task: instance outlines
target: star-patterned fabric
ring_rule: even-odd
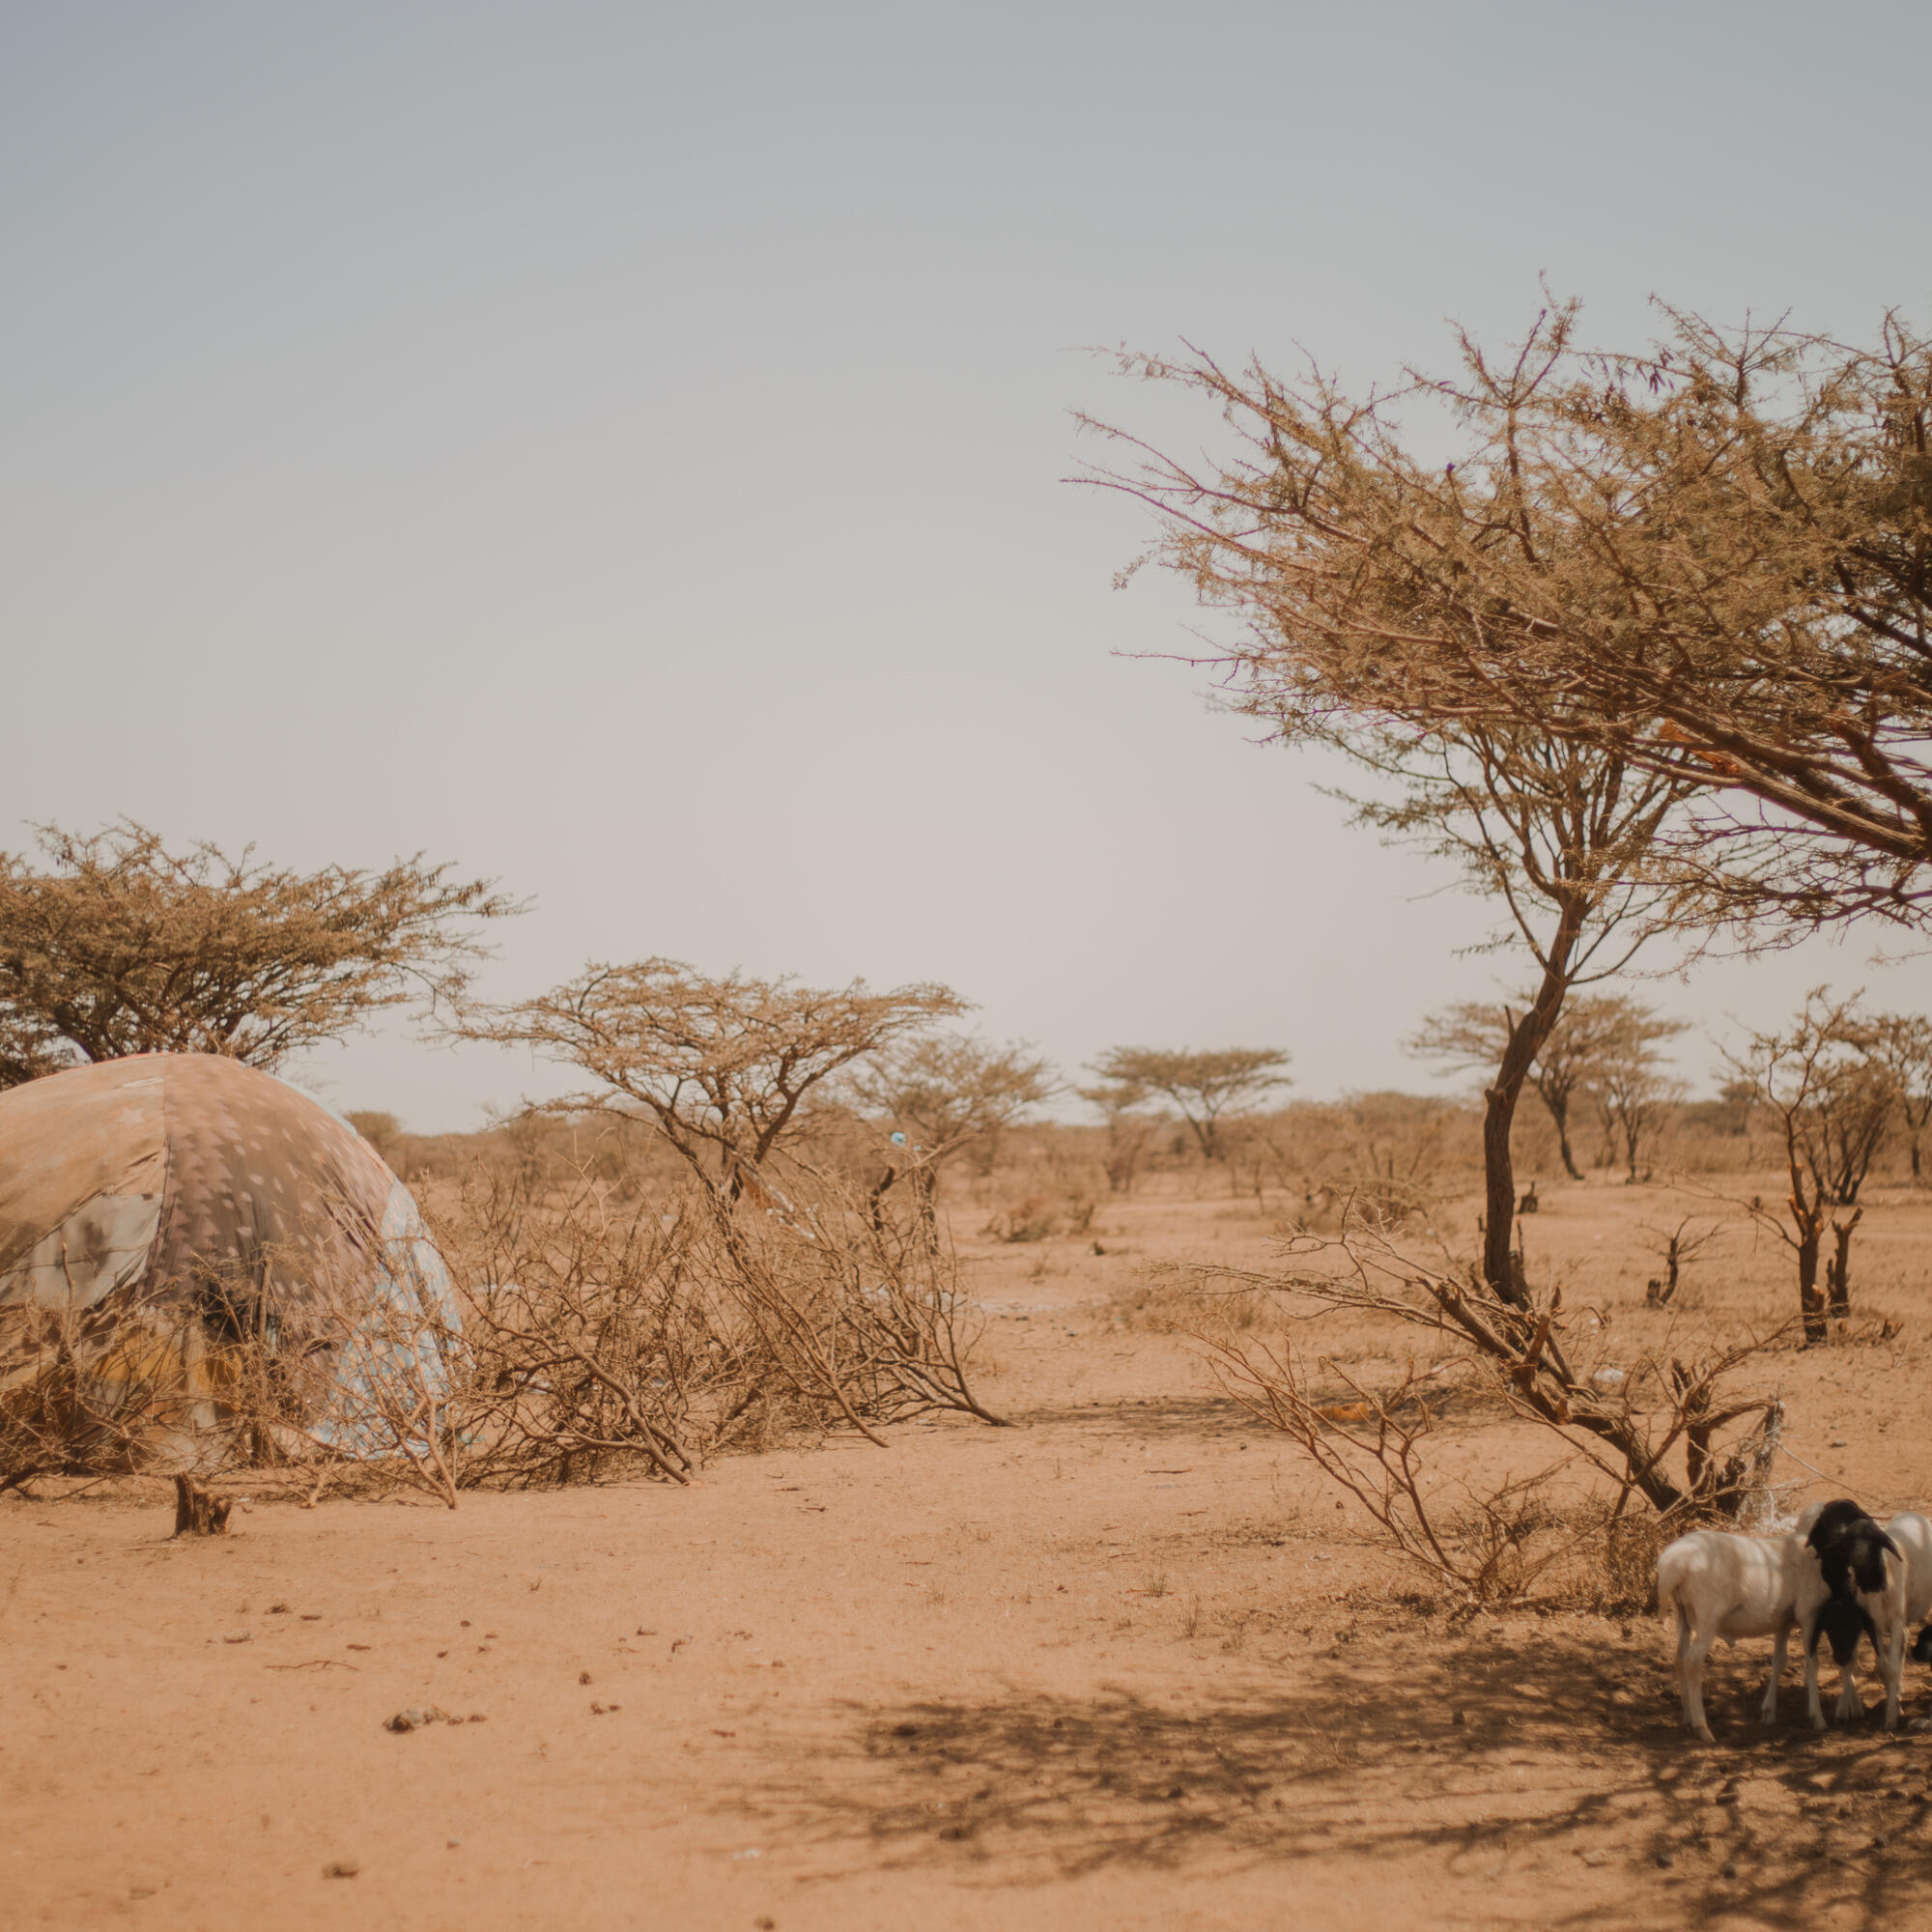
[[[242,1406],[236,1377],[266,1372],[287,1425],[339,1438],[344,1394],[367,1406],[372,1359],[440,1374],[441,1357],[418,1334],[453,1321],[447,1278],[410,1195],[368,1143],[315,1099],[273,1076],[220,1056],[137,1056],[69,1070],[0,1094],[0,1402],[44,1384],[51,1365],[71,1361],[96,1378],[95,1407],[126,1409],[134,1388],[147,1403],[163,1378],[180,1386],[165,1434],[217,1427]]]

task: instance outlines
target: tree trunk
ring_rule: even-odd
[[[937,1253],[939,1246],[936,1211],[936,1170],[928,1163],[923,1161],[911,1169],[911,1179],[919,1225],[928,1250]]]
[[[1848,1316],[1850,1312],[1849,1292],[1849,1253],[1854,1233],[1862,1213],[1861,1208],[1846,1221],[1833,1220],[1833,1252],[1826,1269],[1829,1293],[1828,1313],[1835,1317]]]
[[[1919,1184],[1921,1179],[1921,1149],[1919,1136],[1916,1131],[1912,1136],[1910,1144],[1910,1155],[1912,1179],[1915,1185]]]
[[[1568,1132],[1567,1106],[1560,1112],[1552,1109],[1558,1131],[1560,1154],[1566,1171],[1571,1179],[1579,1182],[1585,1179],[1576,1161]]]
[[[1511,1262],[1517,1198],[1511,1141],[1514,1114],[1524,1083],[1560,1012],[1568,982],[1568,964],[1582,923],[1581,914],[1566,909],[1547,955],[1548,962],[1534,1001],[1513,1027],[1494,1083],[1486,1091],[1484,1122],[1485,1200],[1483,1273],[1487,1285],[1505,1301],[1520,1307]]]
[[[185,1534],[201,1536],[225,1533],[234,1499],[213,1497],[185,1474],[175,1475],[177,1511],[174,1535],[179,1536]]]
[[[1827,1341],[1825,1302],[1817,1288],[1821,1231],[1815,1227],[1804,1227],[1798,1246],[1798,1262],[1800,1295],[1804,1340],[1808,1345]]]

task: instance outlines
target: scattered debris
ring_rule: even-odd
[[[437,1723],[459,1725],[467,1721],[482,1721],[478,1715],[466,1719],[436,1706],[423,1708],[410,1708],[399,1712],[384,1721],[383,1728],[394,1733],[406,1733]]]
[[[175,1536],[190,1535],[203,1536],[226,1533],[235,1498],[215,1498],[185,1474],[177,1473],[174,1478],[176,1492],[176,1510]]]

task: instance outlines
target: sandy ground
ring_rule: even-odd
[[[1719,1746],[1694,1748],[1679,1736],[1664,1636],[1655,1620],[1521,1611],[1451,1626],[1303,1473],[1291,1451],[1216,1393],[1183,1340],[1119,1328],[1107,1291],[1157,1250],[1259,1258],[1269,1217],[1228,1201],[1153,1199],[1103,1209],[1101,1238],[978,1252],[994,1397],[1024,1426],[914,1425],[883,1450],[844,1439],[721,1463],[690,1493],[639,1485],[466,1498],[455,1514],[417,1499],[244,1506],[227,1538],[176,1543],[158,1491],[0,1501],[0,1925],[284,1927],[1072,1928],[1859,1926],[1932,1924],[1932,1733],[1804,1729],[1795,1668],[1774,1730],[1748,1721],[1767,1645],[1719,1654],[1708,1691]],[[1873,1503],[1932,1500],[1923,1289],[1932,1209],[1903,1198],[1867,1215],[1868,1307],[1905,1323],[1896,1338],[1777,1358],[1798,1451]],[[1659,1189],[1556,1191],[1533,1233],[1601,1308],[1631,1323],[1648,1270],[1633,1230],[1679,1212]],[[1740,1240],[1701,1275],[1686,1323],[1790,1299],[1783,1262]],[[1544,1444],[1492,1421],[1469,1434],[1471,1458],[1542,1457]],[[463,1720],[391,1734],[384,1719],[432,1705]],[[1913,1666],[1907,1718],[1932,1714],[1932,1679]]]

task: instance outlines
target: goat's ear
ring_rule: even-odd
[[[1884,1529],[1880,1529],[1877,1533],[1877,1539],[1891,1555],[1903,1561],[1903,1554],[1898,1546]]]

